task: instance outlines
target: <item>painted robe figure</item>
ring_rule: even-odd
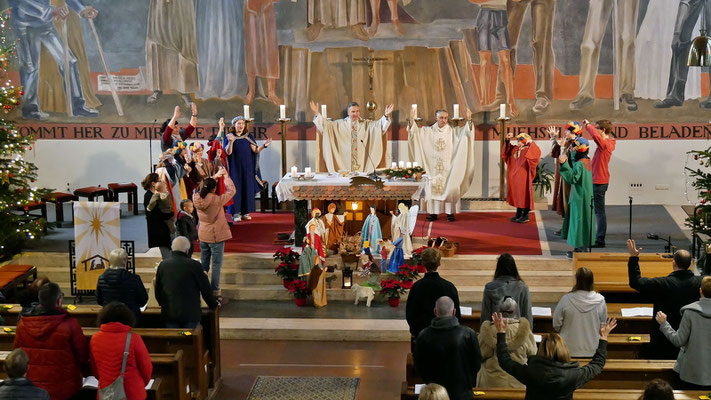
[[[398,237],[403,239],[402,248],[403,252],[409,256],[413,252],[410,234],[412,229],[409,209],[404,203],[399,203],[398,206],[399,214],[393,217],[391,224],[391,228],[393,244],[397,241]]]
[[[593,199],[592,164],[588,157],[589,143],[587,139],[580,137],[573,144],[575,158],[571,168],[566,156],[559,157],[560,171],[561,176],[571,187],[568,212],[566,214],[561,232],[561,238],[567,239],[567,243],[577,251],[581,251],[592,244],[595,233],[595,223],[591,204]]]
[[[415,112],[412,108],[408,128],[408,139],[410,158],[423,166],[428,177],[428,186],[425,197],[425,203],[429,221],[436,220],[438,214],[443,212],[447,214],[450,221],[454,221],[454,214],[460,212],[460,200],[472,184],[476,168],[474,146],[474,125],[470,122],[471,112],[467,112],[467,122],[464,127],[453,127],[449,125],[449,116],[446,110],[437,110],[436,115],[437,122],[431,126],[421,127],[414,123]]]
[[[372,172],[374,168],[384,165],[385,145],[385,135],[391,124],[390,114],[395,106],[389,104],[385,109],[384,115],[377,121],[360,119],[360,107],[356,102],[349,103],[347,108],[348,114],[347,118],[330,121],[322,116],[319,109],[319,105],[311,101],[310,106],[312,111],[315,115],[314,121],[317,131],[316,172],[323,172],[322,162],[325,166],[325,172],[334,173],[343,170],[365,172]]]
[[[380,223],[376,213],[376,209],[374,205],[369,205],[369,213],[363,225],[361,232],[361,246],[364,252],[365,250],[365,241],[369,242],[370,254],[378,254],[380,251],[380,247],[379,240],[382,239],[382,235]]]
[[[299,277],[310,276],[314,268],[320,269],[317,283],[312,291],[314,306],[318,308],[325,306],[327,304],[326,293],[325,272],[322,267],[325,260],[325,255],[323,251],[323,245],[320,236],[315,233],[316,227],[313,223],[308,228],[308,233],[305,239],[302,248],[302,255],[300,256]],[[307,263],[303,267],[302,263]]]
[[[517,208],[516,216],[511,219],[512,222],[524,223],[529,221],[528,212],[534,208],[533,180],[536,174],[536,169],[540,160],[541,154],[540,148],[533,141],[529,135],[522,133],[516,136],[517,141],[515,145],[508,140],[513,139],[513,133],[508,133],[506,141],[502,150],[502,157],[507,166],[507,193],[506,200],[508,204]]]
[[[279,48],[277,35],[276,16],[273,3],[280,0],[246,0],[244,11],[244,28],[246,49],[245,54],[245,63],[249,89],[244,102],[249,105],[255,97],[256,76],[266,78],[268,90],[268,99],[277,105],[282,103],[276,93],[276,82],[280,75]]]
[[[330,203],[328,206],[328,213],[321,218],[321,221],[325,229],[324,236],[325,246],[326,250],[335,250],[337,244],[343,236],[344,232],[344,220],[348,213],[347,211],[342,215],[335,215],[337,208],[336,203]]]
[[[563,154],[569,159],[570,166],[572,166],[572,158],[570,155],[572,150],[571,145],[582,133],[582,127],[580,123],[576,121],[571,121],[566,124],[565,131],[565,137],[560,137],[560,133],[556,128],[550,127],[547,130],[553,144],[550,154],[555,160]],[[559,164],[556,163],[554,182],[552,206],[554,211],[564,218],[568,209],[568,200],[570,191],[570,187],[562,178],[559,171]]]

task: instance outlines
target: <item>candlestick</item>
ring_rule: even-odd
[[[453,107],[453,117],[454,119],[458,119],[459,117],[459,104],[454,104]]]
[[[244,105],[243,108],[243,112],[245,120],[250,120],[250,112],[249,105]]]
[[[417,104],[412,104],[412,108],[414,116],[414,119],[417,119],[418,118],[417,109]]]
[[[327,106],[324,104],[322,104],[321,107],[321,114],[324,119],[327,119]]]
[[[392,162],[391,167],[391,169],[395,169],[397,168],[397,164],[396,162]]]
[[[503,119],[506,118],[506,104],[501,104],[500,107],[500,114],[499,118]]]
[[[296,166],[292,166],[291,169],[291,177],[294,178],[297,176],[298,172],[297,168]]]
[[[306,166],[304,175],[306,178],[310,178],[312,175],[311,168]]]
[[[282,104],[281,106],[280,104],[280,119],[284,120],[285,118],[286,120],[286,106]]]
[[[406,168],[410,169],[411,167],[412,169],[412,163],[408,161],[406,164]]]

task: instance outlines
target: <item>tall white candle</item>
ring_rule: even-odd
[[[501,119],[505,119],[506,117],[506,104],[501,104],[500,107],[500,117]]]
[[[412,104],[412,108],[415,120],[416,119],[418,118],[417,111],[417,104]]]
[[[297,176],[298,172],[298,171],[296,166],[292,166],[291,169],[291,177],[293,178]]]
[[[410,169],[411,167],[412,169],[412,163],[408,161],[406,164],[406,168]]]
[[[311,169],[310,167],[306,167],[305,169],[305,173],[304,174],[306,178],[307,176],[307,178],[312,176]]]
[[[413,167],[418,167],[419,165],[417,161],[413,161],[412,164]]]
[[[396,162],[392,162],[391,167],[391,169],[395,169],[397,168],[397,164]]]
[[[398,166],[399,164],[399,168],[404,168],[405,166],[405,162],[403,161],[399,161]]]
[[[453,118],[455,119],[459,118],[459,104],[454,104],[453,107]]]
[[[280,104],[280,118],[281,120],[285,120],[286,118],[286,106],[282,104],[281,106]]]
[[[245,120],[249,120],[250,118],[250,112],[249,105],[244,105],[243,108],[243,112]]]
[[[321,114],[324,119],[328,118],[327,117],[327,106],[324,104],[322,104],[321,107]]]

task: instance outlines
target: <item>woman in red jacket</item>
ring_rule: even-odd
[[[120,374],[127,335],[135,323],[135,316],[127,306],[118,302],[111,302],[100,310],[98,318],[100,326],[100,331],[93,335],[90,342],[90,350],[92,371],[99,382],[99,388],[103,388],[114,382]],[[151,378],[152,366],[148,351],[143,341],[139,335],[132,333],[130,341],[129,352],[124,375],[124,389],[128,399],[144,400],[147,396],[145,388]]]

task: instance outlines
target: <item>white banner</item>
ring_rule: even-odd
[[[120,202],[82,202],[74,202],[74,220],[76,263],[76,281],[78,290],[95,290],[98,278],[109,265],[108,256],[111,251],[120,247]]]

